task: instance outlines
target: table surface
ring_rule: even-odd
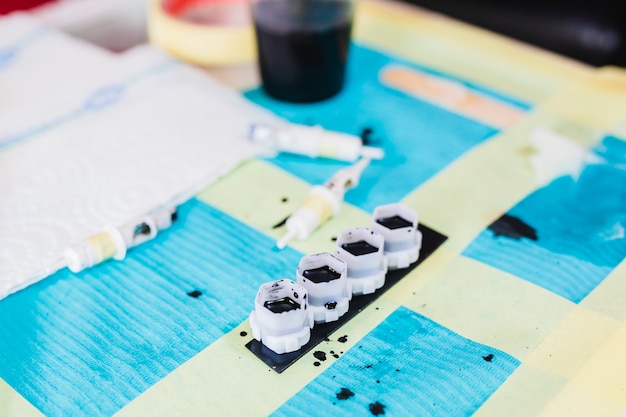
[[[295,105],[274,101],[258,89],[255,67],[207,71],[243,91],[244,97],[292,121],[358,134],[368,131],[371,142],[386,149],[385,160],[372,162],[358,187],[348,193],[341,212],[304,241],[295,241],[283,252],[272,247],[285,228],[275,227],[305,199],[311,185],[321,183],[345,163],[285,155],[248,161],[180,207],[180,220],[167,233],[129,253],[126,261],[104,264],[85,274],[59,273],[0,302],[0,416],[72,415],[302,415],[338,413],[360,415],[514,415],[623,416],[626,412],[626,247],[626,72],[616,68],[593,68],[417,8],[393,2],[358,1],[346,86],[340,95],[321,104]],[[374,207],[399,201],[419,212],[420,223],[447,239],[397,283],[280,374],[257,358],[245,345],[252,339],[248,318],[258,286],[267,280],[292,276],[302,255],[334,250],[336,236],[345,228],[369,225]],[[431,234],[424,247],[435,243]]]

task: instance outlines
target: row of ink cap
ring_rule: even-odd
[[[348,311],[351,297],[371,294],[383,287],[388,270],[407,268],[418,260],[422,242],[422,234],[418,229],[418,213],[403,204],[396,203],[375,207],[370,227],[358,227],[345,230],[337,237],[335,254],[326,252],[303,256],[296,270],[296,280],[282,279],[261,285],[255,299],[255,307],[249,318],[253,337],[275,353],[282,354],[298,350],[310,340],[310,331],[315,325],[339,320]]]

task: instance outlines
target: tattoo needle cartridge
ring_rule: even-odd
[[[346,191],[357,186],[359,182],[361,175],[370,162],[370,158],[363,158],[354,164],[346,168],[341,169],[334,174],[327,182],[322,185],[317,185],[312,187],[307,198],[299,208],[287,219],[285,224],[287,231],[285,235],[277,241],[276,245],[279,249],[283,249],[292,238],[305,239],[321,224],[337,214],[340,210]]]
[[[277,127],[261,124],[255,124],[250,127],[248,138],[253,142],[263,145],[269,150],[308,156],[312,158],[321,157],[349,162],[353,162],[362,157],[372,159],[383,159],[384,153],[381,148],[365,146],[361,138],[357,136],[345,133],[323,129],[321,126],[309,126],[290,123],[284,126]]]

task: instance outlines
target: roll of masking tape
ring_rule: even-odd
[[[256,48],[249,4],[246,0],[151,0],[148,9],[148,35],[151,43],[182,60],[202,66],[223,66],[249,64],[256,60]]]

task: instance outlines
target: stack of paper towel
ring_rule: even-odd
[[[0,298],[28,285],[62,256],[65,247],[96,233],[106,225],[118,225],[218,178],[259,150],[245,138],[247,126],[257,122],[274,123],[275,116],[243,99],[240,94],[211,79],[203,72],[176,61],[145,44],[116,55],[57,31],[26,15],[12,15],[0,20]]]

